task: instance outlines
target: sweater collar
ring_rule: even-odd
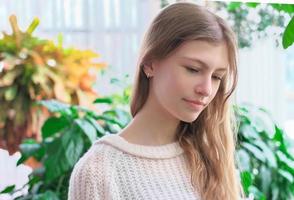
[[[175,157],[183,153],[184,151],[180,145],[179,146],[179,142],[170,143],[170,144],[156,146],[142,145],[131,143],[124,139],[124,138],[117,134],[107,134],[109,135],[105,135],[95,142],[95,144],[100,143],[104,143],[112,146],[120,150],[133,155],[146,158],[161,159],[165,159]]]

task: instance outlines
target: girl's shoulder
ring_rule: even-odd
[[[113,166],[113,163],[115,163],[115,160],[119,154],[121,153],[109,145],[102,143],[100,139],[93,143],[93,145],[89,149],[78,161],[75,165],[72,171],[69,184],[68,197],[69,200],[92,199],[103,199],[104,194],[104,190],[105,180],[107,179],[106,174],[110,171]]]
[[[103,142],[103,141],[110,136],[106,135],[102,137],[95,141],[85,154],[81,157],[77,163],[76,162],[75,168],[88,168],[89,171],[93,165],[97,171],[97,167],[105,167],[105,164],[112,161],[110,161],[113,156],[120,153],[119,151],[108,144]]]

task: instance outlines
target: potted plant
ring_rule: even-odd
[[[93,58],[99,58],[100,55],[88,50],[81,50],[74,48],[64,48],[62,45],[62,37],[58,38],[58,45],[49,40],[41,39],[32,35],[39,23],[39,19],[35,18],[25,32],[21,31],[18,26],[16,16],[12,15],[10,18],[10,22],[12,29],[12,34],[3,33],[3,37],[0,41],[0,143],[0,147],[8,149],[11,154],[16,151],[23,138],[33,138],[40,139],[40,127],[49,114],[46,109],[34,106],[36,101],[44,99],[56,99],[62,102],[80,105],[91,105],[94,99],[99,95],[92,90],[92,85],[96,80],[96,74],[102,69],[106,67],[106,63],[94,62]]]

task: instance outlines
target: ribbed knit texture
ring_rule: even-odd
[[[159,146],[146,146],[130,143],[118,134],[110,134],[102,137],[94,143],[87,153],[85,153],[75,166],[70,179],[68,198],[70,200],[88,200],[92,199],[99,200],[101,199],[110,200],[200,200],[197,193],[192,186],[185,159],[184,153],[178,142]]]

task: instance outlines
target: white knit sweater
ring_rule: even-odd
[[[118,134],[110,134],[104,136],[95,142],[89,150],[78,162],[75,166],[71,175],[68,196],[69,200],[101,200],[170,200],[200,200],[199,196],[192,186],[187,168],[187,163],[183,151],[178,142],[159,146],[146,146],[130,143]]]

